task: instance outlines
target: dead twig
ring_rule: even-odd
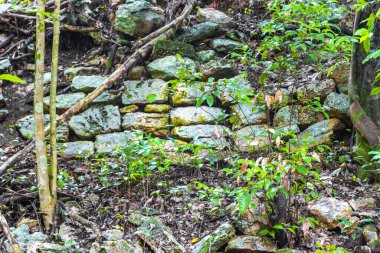
[[[7,222],[5,218],[1,212],[0,213],[0,223],[3,231],[6,236],[8,241],[11,243],[12,247],[12,249],[13,253],[22,253],[22,251],[20,247],[17,243],[12,233],[11,232]]]

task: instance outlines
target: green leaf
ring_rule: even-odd
[[[150,102],[151,103],[155,102],[157,100],[158,96],[155,94],[149,94],[146,98],[146,100]]]
[[[362,62],[362,64],[366,63],[368,60],[373,59],[378,59],[376,58],[380,57],[380,50],[378,50],[368,55],[367,56]]]
[[[205,99],[204,95],[203,97],[202,95],[201,97],[197,99],[196,106],[197,107],[201,106]]]
[[[207,104],[211,107],[214,103],[214,98],[211,96],[207,96],[206,99]]]
[[[25,84],[26,82],[22,79],[14,75],[8,74],[3,74],[1,75],[0,76],[0,80],[4,80],[12,82],[17,83]]]
[[[274,227],[274,229],[283,230],[285,229],[283,225],[279,224],[275,224],[277,225],[274,225],[273,229]]]
[[[305,175],[310,171],[305,167],[307,166],[297,166],[296,168],[297,172],[301,173],[301,174]]]
[[[368,53],[370,50],[370,40],[368,37],[367,39],[363,41],[363,46],[364,50]]]
[[[370,94],[371,95],[375,95],[380,94],[380,87],[376,87],[374,88],[373,88]]]
[[[245,188],[238,192],[238,194],[237,198],[239,209],[239,213],[242,214],[247,210],[251,202],[251,196],[248,190],[248,189]]]
[[[369,30],[365,28],[360,28],[362,29],[358,29],[355,33],[354,35],[357,36],[361,36],[369,34]]]

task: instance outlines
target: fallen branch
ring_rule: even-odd
[[[22,253],[22,251],[20,247],[17,243],[13,235],[10,231],[10,229],[6,220],[2,213],[0,211],[0,222],[2,229],[8,240],[12,246],[12,249],[13,253]]]
[[[64,203],[60,202],[60,205],[64,210],[67,214],[69,218],[81,224],[91,228],[94,232],[96,236],[96,241],[100,243],[101,237],[101,232],[97,225],[95,223],[88,220],[82,217],[68,208],[66,206]]]
[[[125,63],[124,63],[116,70],[97,88],[78,103],[69,109],[58,118],[57,124],[60,125],[64,122],[68,120],[74,115],[90,104],[90,103],[106,90],[121,77],[126,74],[133,67],[139,62],[151,53],[153,45],[157,40],[166,39],[173,35],[175,31],[174,27],[180,24],[193,8],[194,2],[193,0],[189,0],[183,11],[180,16],[173,21],[167,25],[170,29],[162,29],[166,31],[158,37],[156,37],[134,52]],[[34,142],[32,139],[26,147],[11,157],[5,162],[0,166],[0,175],[2,175],[8,168],[12,166],[18,161],[26,156],[34,147]],[[50,128],[49,125],[45,130],[46,134],[50,133],[49,132]]]

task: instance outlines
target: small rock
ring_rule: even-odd
[[[99,68],[93,67],[72,67],[74,68],[69,68],[64,71],[64,75],[67,81],[73,80],[74,77],[81,75],[92,75],[96,74],[100,72]]]
[[[241,127],[249,125],[256,125],[266,123],[268,119],[266,109],[258,106],[252,105],[250,105],[246,103],[241,103],[243,104],[238,104],[231,106],[231,110],[232,114],[231,119],[234,125]]]
[[[211,60],[206,63],[201,65],[199,68],[200,72],[203,74],[202,79],[206,81],[211,77],[216,78],[214,79],[230,78],[236,75],[235,71],[231,64],[228,63],[221,59],[214,59],[216,60]]]
[[[97,153],[108,154],[112,154],[117,148],[121,149],[125,147],[130,143],[139,139],[142,137],[142,132],[125,131],[124,132],[99,135],[96,136],[95,147]]]
[[[226,33],[226,35],[227,37],[235,41],[242,42],[247,42],[247,38],[245,34],[237,30],[231,30]]]
[[[348,95],[342,93],[340,94],[333,92],[327,96],[325,101],[324,103],[324,107],[327,111],[330,117],[343,118],[347,118],[349,109],[350,103]]]
[[[313,204],[309,204],[309,209],[312,215],[314,215],[319,222],[321,226],[327,229],[331,230],[337,228],[341,218],[345,218],[350,219],[350,212],[352,212],[352,208],[350,206],[347,202],[338,200],[334,198],[322,198],[318,200]]]
[[[16,241],[22,250],[25,251],[32,245],[37,242],[45,242],[48,238],[48,236],[40,232],[37,232],[30,234],[30,230],[28,226],[29,225],[23,224],[16,228],[17,229],[11,228],[11,231],[14,236],[16,240]],[[8,248],[8,252],[12,252],[12,250],[10,250],[10,246],[7,240],[6,245],[7,250]]]
[[[92,137],[101,134],[113,132],[121,130],[121,118],[118,106],[106,105],[107,106],[90,108],[83,112],[79,114],[72,117],[69,122],[69,126],[79,137],[86,138]]]
[[[147,69],[152,78],[168,80],[175,79],[179,78],[178,72],[181,70],[187,69],[193,72],[195,72],[196,68],[196,63],[192,60],[188,58],[182,58],[184,59],[184,63],[182,64],[180,60],[175,56],[166,56],[166,57],[155,60],[152,62],[148,64]]]
[[[116,229],[110,229],[112,230],[107,230],[102,232],[102,236],[105,240],[110,241],[114,241],[121,240],[123,238],[124,234],[124,232],[120,230]]]
[[[223,52],[227,53],[234,50],[239,48],[242,47],[243,44],[239,42],[229,39],[215,39],[211,41],[210,46],[215,50],[219,52]]]
[[[182,107],[173,109],[170,114],[171,124],[175,126],[183,126],[197,124],[207,124],[212,123],[216,121],[224,119],[225,115],[222,109],[214,107],[201,106],[199,107]]]
[[[7,116],[9,115],[9,111],[4,109],[0,109],[0,123],[6,120]]]
[[[127,106],[120,108],[120,113],[124,114],[126,113],[135,112],[139,110],[139,107],[136,105],[127,105]]]
[[[351,206],[352,206],[354,210],[362,210],[360,211],[367,210],[376,209],[377,207],[376,201],[374,198],[370,197],[368,198],[361,198],[353,200],[352,200],[349,202]]]
[[[125,4],[119,5],[115,15],[115,20],[114,25],[115,29],[124,33],[131,36],[143,37],[149,34],[153,31],[156,30],[164,25],[164,12],[161,8],[153,6],[149,1],[141,0],[128,0]]]
[[[94,153],[94,142],[90,141],[75,141],[77,142],[58,143],[57,146],[59,153],[68,156],[77,156],[90,155]]]
[[[30,230],[36,229],[36,228],[40,229],[38,228],[39,222],[39,221],[35,219],[26,218],[22,218],[21,220],[17,222],[16,227],[19,227],[25,224],[28,226]]]
[[[74,228],[66,223],[64,223],[60,225],[59,229],[58,234],[60,238],[64,243],[65,248],[69,249],[75,252],[75,251],[79,249],[80,247],[79,243],[77,241],[78,239],[75,235],[75,228]]]
[[[365,240],[367,244],[367,245],[371,246],[376,244],[380,242],[378,235],[376,226],[369,224],[371,225],[368,225],[364,226],[363,231],[363,235]]]
[[[338,85],[344,85],[348,87],[349,78],[350,68],[350,63],[348,62],[340,62],[335,65],[334,68],[331,73],[330,76],[335,82]],[[344,91],[339,91],[342,92]]]
[[[216,54],[214,50],[204,50],[196,52],[197,60],[202,63],[204,63],[209,62],[209,61],[214,59]]]
[[[128,79],[131,80],[141,80],[145,78],[147,72],[144,66],[137,66],[133,68],[128,72]]]
[[[0,108],[4,108],[6,105],[6,101],[4,96],[3,95],[1,89],[0,91]]]
[[[166,136],[169,130],[168,126],[169,120],[169,115],[162,114],[156,113],[149,113],[137,112],[135,113],[128,113],[123,116],[123,121],[122,125],[123,129],[128,130],[139,130],[155,134],[153,135],[164,137]]]
[[[227,247],[225,251],[227,253],[233,253],[237,252],[252,253],[263,252],[268,253],[273,252],[277,252],[277,245],[268,238],[255,236],[239,236],[229,242]]]
[[[232,225],[228,223],[223,223],[225,224],[220,225],[215,231],[205,237],[195,245],[193,251],[192,249],[192,253],[204,253],[215,252],[232,239],[235,235],[235,230]]]
[[[126,87],[125,91],[122,96],[122,102],[124,105],[137,104],[160,103],[165,103],[168,99],[168,83],[160,79],[151,79],[144,81],[128,81],[124,82],[125,87]],[[152,100],[149,98],[152,97]]]
[[[1,60],[0,63],[0,72],[4,72],[10,68],[11,67],[11,63],[9,59],[3,59],[5,60]]]
[[[71,89],[72,91],[91,92],[100,86],[107,78],[107,77],[93,75],[91,76],[80,75],[73,78],[71,86]]]
[[[162,104],[163,105],[155,104],[149,104],[145,106],[144,111],[144,112],[149,113],[162,113],[170,111],[171,108],[170,105],[166,105]]]

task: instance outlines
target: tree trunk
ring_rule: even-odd
[[[49,182],[49,178],[47,156],[45,141],[44,121],[43,120],[44,115],[43,106],[43,95],[44,73],[45,67],[44,63],[45,57],[45,24],[44,20],[45,4],[45,0],[38,0],[37,2],[36,37],[35,70],[34,93],[34,114],[35,124],[34,131],[35,135],[34,138],[36,150],[37,170],[37,179],[39,194],[40,206],[40,210],[42,214],[45,227],[48,230],[51,226],[53,218],[53,214],[51,211],[51,199]]]
[[[377,148],[379,143],[380,115],[380,95],[370,95],[372,88],[380,86],[379,82],[374,83],[377,72],[380,68],[380,58],[370,60],[364,64],[361,63],[368,55],[364,49],[363,44],[356,43],[354,47],[351,65],[349,92],[350,98],[352,103],[350,107],[350,116],[357,131],[355,152],[356,158],[360,163],[367,164],[371,161],[371,157],[368,152]],[[371,13],[376,13],[380,6],[380,4],[374,4],[357,13],[355,21],[355,31],[361,28],[366,28],[366,22],[362,22],[369,17]],[[380,22],[378,21],[375,26],[371,40],[371,53],[380,49]],[[361,170],[359,175],[363,178],[367,178],[371,180],[379,180],[379,176],[371,173],[371,169],[365,171]]]

